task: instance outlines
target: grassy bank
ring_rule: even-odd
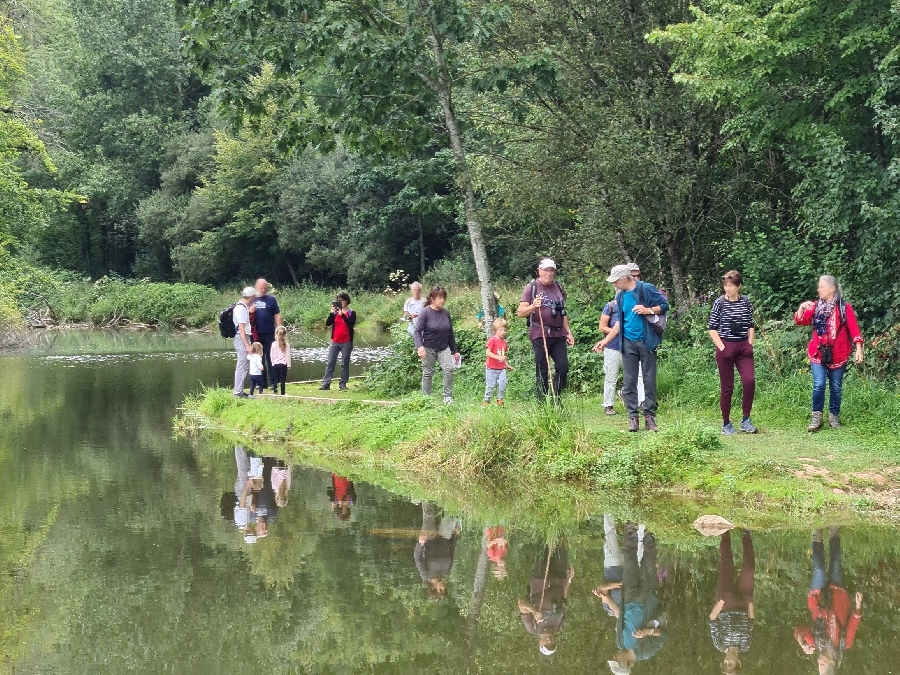
[[[574,502],[601,498],[620,503],[655,494],[716,504],[719,511],[779,519],[825,512],[895,513],[899,493],[896,442],[900,398],[859,379],[849,379],[845,388],[847,426],[813,435],[805,433],[808,390],[801,392],[801,375],[768,385],[761,383],[762,396],[755,417],[762,433],[756,436],[720,437],[715,403],[696,405],[706,374],[697,373],[689,386],[673,386],[678,370],[669,362],[662,370],[668,389],[660,409],[661,433],[629,434],[623,430],[626,416],[607,417],[595,396],[569,397],[562,411],[526,401],[512,401],[505,407],[482,408],[476,397],[447,407],[417,395],[405,396],[395,408],[382,408],[353,401],[331,405],[265,400],[237,401],[226,390],[210,390],[188,401],[176,425],[183,429],[202,427],[223,429],[279,452],[302,456],[305,461],[376,475],[383,484],[388,475],[408,486],[437,486],[447,480],[471,494],[483,493],[512,502],[518,510],[546,501],[546,496],[575,491]]]

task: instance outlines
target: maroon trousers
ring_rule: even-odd
[[[722,534],[720,540],[720,553],[719,576],[716,591],[716,600],[724,600],[724,606],[722,611],[746,611],[753,600],[753,595],[755,583],[755,555],[751,537],[749,531],[743,531],[742,546],[743,552],[741,569],[736,581],[730,532]]]
[[[739,342],[724,342],[725,347],[724,351],[717,350],[715,355],[720,381],[720,404],[723,421],[726,425],[730,420],[730,414],[735,382],[734,370],[736,368],[740,376],[743,391],[742,402],[742,410],[744,419],[750,417],[755,393],[755,376],[753,347],[747,340]]]

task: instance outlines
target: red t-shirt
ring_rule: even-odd
[[[339,312],[335,316],[332,338],[333,342],[340,344],[350,342],[351,338],[349,329],[343,316]]]
[[[508,345],[506,341],[496,336],[492,336],[488,341],[485,349],[495,354],[506,356]],[[506,363],[487,356],[486,363],[486,368],[501,370],[506,368]]]
[[[344,501],[350,491],[352,483],[349,479],[332,474],[335,501],[340,502]]]

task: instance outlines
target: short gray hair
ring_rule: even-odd
[[[423,287],[421,283],[417,281],[415,281],[410,284],[409,289],[413,290],[417,288],[421,290]]]

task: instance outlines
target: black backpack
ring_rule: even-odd
[[[219,325],[220,335],[224,338],[234,338],[237,333],[236,327],[233,320],[233,310],[237,303],[236,303],[231,306],[221,311],[218,316],[219,320]]]

